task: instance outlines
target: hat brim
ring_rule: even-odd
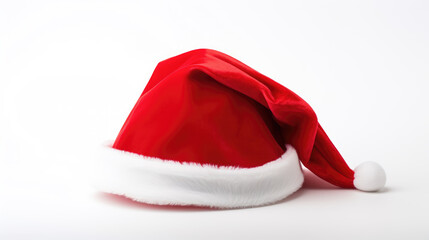
[[[125,196],[139,202],[160,205],[190,205],[221,208],[236,208],[258,206],[273,203],[283,199],[299,189],[302,185],[304,179],[299,159],[295,149],[290,145],[286,145],[286,151],[280,158],[258,167],[251,168],[221,167],[210,165],[203,165],[192,163],[185,163],[144,156],[112,148],[111,145],[104,145],[98,155],[96,163],[95,186],[101,191]]]

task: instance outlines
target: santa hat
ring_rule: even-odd
[[[300,163],[325,181],[343,188],[355,188],[365,191],[377,191],[385,185],[385,172],[377,163],[367,162],[351,170],[320,125],[312,108],[295,93],[230,56],[214,50],[199,49],[176,56],[159,63],[146,87],[125,122],[113,144],[105,146],[99,158],[101,175],[98,184],[102,191],[126,196],[137,201],[154,204],[193,205],[225,208],[257,206],[277,202],[301,188],[304,179]]]

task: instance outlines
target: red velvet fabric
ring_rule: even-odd
[[[118,135],[113,148],[143,155],[182,162],[189,162],[222,166],[232,166],[244,168],[256,167],[279,158],[285,151],[285,144],[290,144],[294,146],[302,163],[315,174],[327,181],[341,187],[352,188],[354,172],[349,168],[318,122],[315,114],[311,107],[295,93],[233,58],[220,52],[207,49],[199,49],[182,54],[159,63],[147,85],[127,119]]]

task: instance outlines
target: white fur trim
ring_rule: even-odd
[[[386,176],[385,172],[382,167],[378,164],[374,162],[364,162],[356,167],[354,171],[354,179],[353,183],[356,188],[362,191],[375,191],[379,190],[385,186],[386,180]]]
[[[300,163],[295,149],[291,145],[286,145],[287,151],[278,159],[258,167],[251,168],[219,167],[211,165],[203,165],[192,163],[181,163],[174,161],[148,157],[111,148],[105,145],[99,155],[96,168],[96,187],[102,191],[125,196],[139,202],[162,205],[191,205],[224,208],[235,208],[256,206],[269,204],[281,200],[299,189],[302,185],[304,179]]]

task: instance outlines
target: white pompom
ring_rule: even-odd
[[[354,171],[354,179],[353,183],[356,188],[362,191],[375,191],[379,190],[385,186],[386,180],[386,176],[385,172],[382,167],[378,164],[374,162],[364,162],[356,167]]]

